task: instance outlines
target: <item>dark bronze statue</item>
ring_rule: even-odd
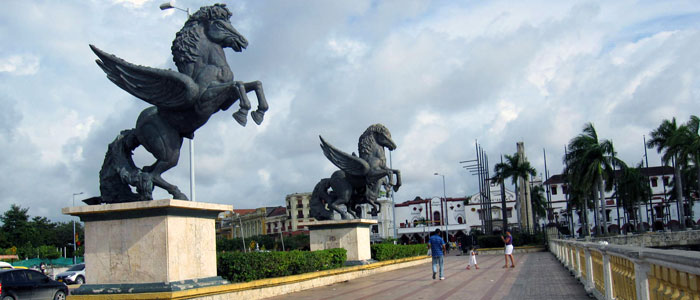
[[[332,174],[330,178],[323,178],[315,187],[310,198],[310,217],[320,220],[333,220],[333,211],[338,212],[343,219],[348,219],[348,214],[357,219],[361,213],[360,204],[369,203],[372,207],[371,214],[375,216],[381,210],[376,201],[379,193],[379,188],[383,185],[387,189],[392,187],[397,192],[401,184],[400,170],[391,169],[386,166],[385,147],[391,151],[395,149],[396,145],[391,138],[389,130],[381,124],[375,124],[368,127],[359,139],[358,145],[359,157],[354,153],[351,155],[337,149],[320,137],[322,150],[327,158],[340,169]],[[347,215],[339,206],[344,204],[347,209]],[[393,174],[396,174],[396,184],[393,183]]]
[[[142,111],[137,120],[135,128],[123,131],[109,146],[100,174],[100,187],[101,197],[91,198],[88,204],[111,203],[152,200],[153,187],[157,186],[166,190],[176,199],[188,200],[186,196],[174,185],[164,180],[160,175],[178,164],[183,137],[192,139],[196,130],[205,124],[212,115],[220,110],[227,110],[234,102],[239,101],[239,110],[232,115],[240,125],[245,126],[251,105],[247,97],[247,92],[254,91],[259,102],[257,110],[250,113],[255,124],[260,124],[268,107],[260,81],[246,82],[234,81],[234,76],[225,58],[224,47],[229,47],[238,52],[247,47],[248,42],[230,23],[231,13],[223,3],[201,8],[189,17],[182,29],[177,33],[171,48],[174,61],[179,71],[157,69],[133,64],[105,52],[92,45],[89,46],[99,58],[97,62],[113,83],[138,98],[154,105]],[[132,150],[141,145],[156,158],[155,164],[138,169],[132,159]],[[136,187],[138,194],[132,192],[130,186]]]

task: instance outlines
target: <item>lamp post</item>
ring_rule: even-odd
[[[192,202],[196,202],[195,184],[194,157],[194,143],[193,139],[189,139],[189,151],[190,173],[190,199]],[[180,8],[175,6],[170,1],[160,5],[159,7],[161,10],[176,9],[187,13],[188,17],[190,16],[189,8],[185,9]]]
[[[445,176],[436,172],[436,173],[433,174],[437,176],[442,176],[443,186],[443,191],[444,207],[445,211],[443,216],[445,220],[445,227],[447,243],[449,243],[449,238],[448,219],[448,215],[447,217],[448,211],[447,202],[445,188]]]
[[[75,219],[73,219],[73,264],[76,264],[76,249],[77,251],[76,242],[76,230]],[[83,192],[78,192],[80,193],[73,193],[72,196],[72,206],[75,206],[75,196],[83,194]]]
[[[172,9],[176,9],[187,13],[187,14],[189,18],[190,14],[189,8],[185,9],[180,8],[173,5],[172,5],[171,1],[159,5],[161,6],[158,7],[162,10]]]

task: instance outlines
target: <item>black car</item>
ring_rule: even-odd
[[[65,300],[68,294],[68,288],[64,283],[58,282],[35,270],[23,269],[8,269],[4,270],[0,270],[0,300],[25,300],[30,299],[45,300],[49,299],[60,300]]]

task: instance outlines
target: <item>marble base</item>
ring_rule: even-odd
[[[338,248],[343,248],[347,250],[347,263],[350,265],[365,264],[371,260],[370,241],[370,226],[379,223],[375,220],[365,219],[356,219],[352,220],[331,220],[325,221],[303,222],[298,225],[308,226],[310,233],[310,251]]]
[[[215,220],[219,212],[232,210],[232,205],[226,205],[168,199],[63,208],[62,213],[79,217],[85,224],[85,245],[86,279],[88,285],[164,283],[217,277],[216,262]]]

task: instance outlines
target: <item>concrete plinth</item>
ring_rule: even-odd
[[[170,290],[173,282],[214,281],[217,275],[216,263],[215,220],[219,212],[232,210],[232,205],[226,205],[168,199],[101,205],[97,205],[63,208],[62,213],[79,217],[85,224],[85,245],[86,279],[88,286],[126,286],[134,284],[157,290],[159,286]]]
[[[375,220],[363,219],[356,219],[352,220],[335,220],[306,222],[300,223],[300,225],[307,226],[310,232],[310,251],[338,248],[343,248],[347,250],[347,264],[351,265],[360,264],[365,264],[371,260],[370,241],[370,226],[379,223]]]

